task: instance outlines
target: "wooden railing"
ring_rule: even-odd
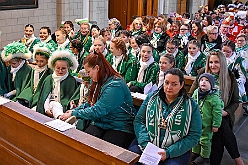
[[[11,102],[0,105],[0,165],[39,164],[49,164],[53,165],[58,164],[62,165],[67,164],[99,165],[107,164],[112,165],[119,165],[134,164],[140,156],[136,154],[124,149],[97,138],[75,129],[75,127],[64,132],[60,132],[45,125],[44,123],[52,120],[52,119],[29,109],[22,106],[14,102]]]

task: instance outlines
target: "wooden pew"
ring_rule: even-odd
[[[195,79],[195,77],[191,77],[191,76],[184,75],[185,86],[187,93],[189,91],[191,86]],[[143,101],[142,99],[136,97],[132,97],[133,99],[134,105],[138,106],[142,106],[141,105]]]
[[[43,124],[52,120],[52,119],[29,109],[15,102],[10,102],[0,105],[0,164],[8,165],[21,164],[49,164],[53,165],[55,164],[66,165],[70,164],[99,165],[107,164],[112,165],[122,165],[133,164],[139,159],[139,155],[119,147],[97,138],[75,129],[75,127],[64,132],[60,132]]]

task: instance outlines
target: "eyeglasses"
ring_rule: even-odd
[[[208,33],[212,35],[217,35],[219,33]]]
[[[166,49],[172,50],[176,48],[177,47],[166,47]]]

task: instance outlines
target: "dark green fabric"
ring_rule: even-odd
[[[90,48],[92,45],[92,37],[88,35],[89,36],[83,36],[81,32],[79,30],[72,39],[79,39],[82,43],[84,47],[84,51],[89,52]],[[84,38],[87,37],[87,39]]]
[[[29,65],[25,64],[17,71],[16,76],[14,82],[12,82],[12,74],[10,73],[11,67],[12,66],[8,66],[7,71],[7,84],[6,84],[8,92],[13,91],[11,90],[16,90],[16,95],[14,96],[9,97],[9,99],[13,99],[11,100],[16,101],[16,97],[18,97],[22,91],[26,88],[29,83],[31,76],[32,69]]]
[[[152,84],[155,84],[157,81],[158,77],[159,67],[158,63],[154,62],[151,64],[150,64],[148,68],[144,71],[145,73],[144,72],[143,82],[138,82],[137,80],[133,81],[130,81],[131,85],[132,86],[136,86],[142,89],[143,91],[144,89],[144,88],[148,83],[152,82]],[[138,71],[139,73],[140,64],[138,64]]]
[[[0,58],[0,95],[3,96],[6,92],[7,94],[7,88],[5,83],[7,76],[7,69],[5,64],[2,60],[2,58]]]
[[[67,78],[60,83],[60,103],[61,103],[63,107],[63,111],[65,112],[67,111],[67,107],[69,103],[70,99],[74,93],[75,89],[76,91],[77,85],[76,80],[69,74]],[[54,84],[53,80],[52,75],[48,75],[50,76],[47,76],[42,85],[40,89],[37,105],[36,111],[42,114],[45,114],[44,105],[45,101],[47,98],[50,92],[52,92],[53,88],[53,84]]]
[[[204,67],[205,67],[206,63],[206,57],[202,52],[198,57],[194,63],[192,67],[192,69],[190,73],[190,75],[195,77],[196,76],[198,75],[198,70]],[[188,57],[189,56],[184,57],[187,59]],[[183,70],[184,74],[186,74],[185,70],[184,72]],[[186,63],[187,65],[187,62]]]
[[[135,57],[131,54],[128,55],[128,60],[126,61],[123,56],[123,59],[122,60],[117,67],[117,70],[123,78],[127,83],[131,81],[133,81],[137,79],[138,70],[137,67],[137,61]],[[112,54],[110,55],[106,58],[112,66],[113,64],[113,58],[114,56]]]

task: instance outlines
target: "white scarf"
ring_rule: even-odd
[[[61,44],[58,44],[58,49],[65,49],[66,47],[70,42],[68,38],[67,38],[65,42]]]
[[[236,53],[234,52],[230,57],[226,57],[227,65],[228,66],[232,63],[234,63],[236,58]]]
[[[126,45],[126,47],[127,51],[130,45],[130,43],[128,42],[124,44]]]
[[[26,37],[26,35],[24,35],[24,39],[25,39],[25,44],[29,48],[35,39],[37,38],[34,36],[34,34],[31,35],[31,37],[29,39]],[[28,39],[28,40],[27,39]],[[27,40],[27,41],[26,41]]]
[[[184,70],[186,71],[187,75],[189,75],[192,69],[192,67],[194,63],[198,57],[199,55],[200,57],[201,52],[199,51],[194,55],[196,56],[191,56],[188,52],[188,61],[186,65]]]
[[[154,59],[151,55],[151,57],[147,62],[143,62],[141,57],[140,62],[140,67],[137,80],[139,82],[143,82],[144,75],[144,71],[149,67],[150,63],[151,65],[154,61]]]
[[[54,81],[54,85],[53,94],[58,97],[55,98],[55,101],[60,102],[60,85],[61,81],[65,80],[68,76],[69,74],[68,70],[64,76],[57,76],[55,72],[53,72],[52,77]]]
[[[23,60],[22,61],[21,63],[20,63],[18,67],[14,68],[11,66],[11,68],[10,72],[12,75],[12,81],[14,81],[16,76],[16,74],[22,67],[25,63],[27,61]]]
[[[40,78],[39,74],[47,69],[47,65],[46,65],[42,67],[38,67],[37,64],[34,68],[34,86],[33,86],[36,91],[36,89],[38,84],[40,80]]]
[[[139,60],[141,58],[139,57],[140,55],[139,56],[140,48],[134,49],[133,49],[132,47],[131,52],[131,54]],[[138,55],[138,56],[137,57],[137,55]]]
[[[165,74],[166,73],[160,70],[159,75],[159,80],[158,87],[162,86],[164,82]]]
[[[173,54],[174,57],[176,58],[178,51],[178,50],[177,48]],[[166,53],[170,53],[167,51],[166,49]]]
[[[40,40],[42,44],[43,43],[47,43],[52,39],[50,34],[47,39],[43,40]]]
[[[88,88],[83,84],[81,84],[80,89],[80,97],[78,105],[80,105],[86,102],[87,102],[88,94]]]
[[[113,63],[112,68],[113,66],[114,70],[118,72],[117,69],[118,65],[119,65],[123,58],[123,55],[119,56],[113,56]]]

